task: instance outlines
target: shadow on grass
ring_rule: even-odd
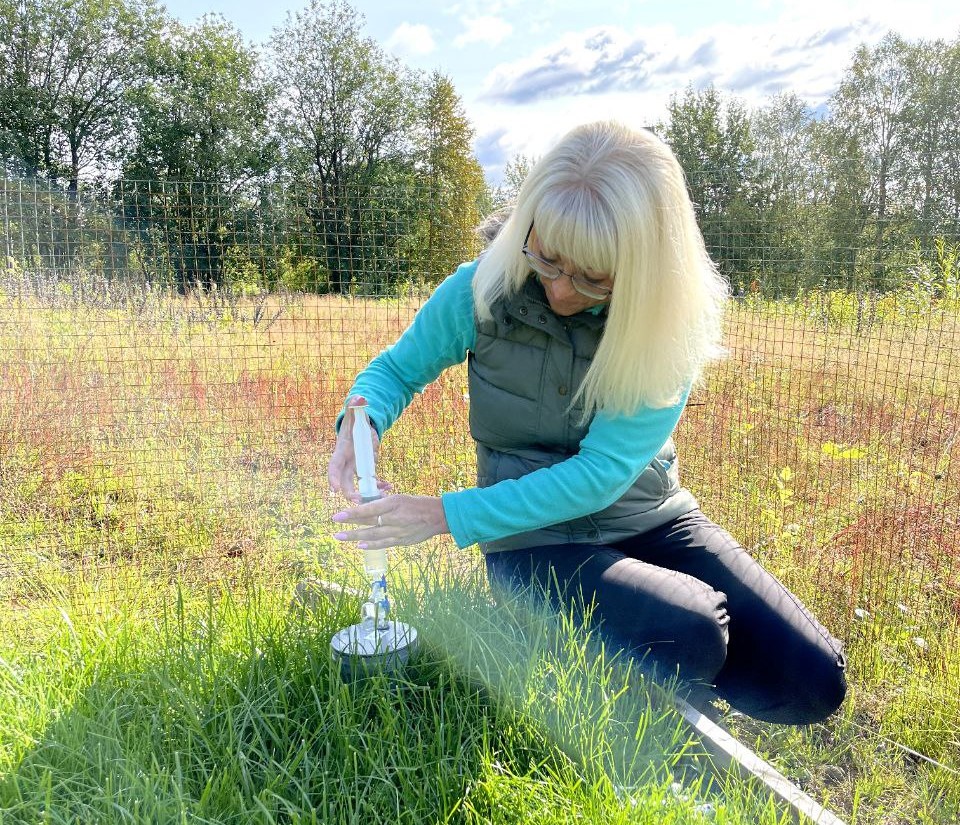
[[[63,613],[61,631],[42,655],[4,661],[2,703],[15,702],[17,681],[29,680],[44,723],[0,778],[0,822],[246,822],[702,822],[694,799],[671,784],[690,750],[678,719],[653,701],[635,668],[612,666],[597,643],[567,620],[518,600],[494,605],[481,581],[424,579],[398,599],[423,640],[416,660],[399,675],[345,683],[330,662],[329,641],[335,630],[357,621],[357,600],[343,593],[305,606],[276,591],[250,586],[243,601],[224,592],[216,598],[179,597],[160,617],[122,616],[107,624],[74,625]],[[714,821],[745,821],[720,814]]]

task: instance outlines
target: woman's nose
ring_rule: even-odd
[[[549,282],[550,292],[553,297],[559,300],[566,299],[572,296],[576,291],[573,287],[572,280],[565,274]]]

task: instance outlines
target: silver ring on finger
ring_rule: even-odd
[[[378,528],[383,526],[382,519],[382,515],[378,515],[377,520],[377,524]]]

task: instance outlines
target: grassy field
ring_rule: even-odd
[[[486,599],[477,553],[437,542],[393,554],[401,607],[424,633],[424,656],[401,680],[346,687],[330,672],[326,648],[334,630],[357,619],[353,599],[290,607],[296,583],[312,576],[356,585],[358,561],[328,538],[338,502],[328,495],[324,475],[335,414],[355,372],[403,330],[417,302],[298,297],[235,301],[211,295],[179,300],[148,292],[84,300],[69,290],[35,292],[8,289],[0,301],[0,811],[2,821],[531,822],[775,822],[778,816],[745,786],[697,786],[702,760],[675,720],[621,663],[605,661],[572,627],[532,611],[505,616]],[[676,433],[686,480],[710,515],[723,523],[809,604],[847,645],[852,686],[850,700],[829,723],[800,729],[760,725],[733,714],[726,724],[816,797],[854,823],[957,822],[960,803],[960,545],[959,525],[960,326],[952,313],[848,314],[842,302],[781,305],[755,300],[732,305],[728,335],[731,358],[711,371]],[[428,388],[385,440],[380,472],[401,490],[431,493],[473,483],[474,456],[467,432],[466,375],[454,369]]]

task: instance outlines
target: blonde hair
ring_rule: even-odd
[[[489,320],[494,302],[517,293],[532,273],[520,248],[532,222],[542,248],[592,271],[612,274],[613,286],[605,328],[594,359],[574,400],[582,400],[586,417],[596,411],[631,414],[641,406],[664,407],[676,403],[683,390],[697,381],[706,362],[721,355],[722,316],[728,287],[707,254],[679,164],[670,148],[649,131],[634,131],[616,122],[601,122],[575,127],[532,168],[520,190],[513,210],[479,261],[473,287],[478,316]]]

